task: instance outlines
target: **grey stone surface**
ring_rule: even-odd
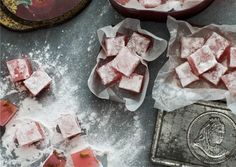
[[[80,96],[84,102],[84,109],[88,105],[93,106],[94,110],[98,111],[98,116],[103,116],[103,113],[99,111],[106,106],[116,106],[117,103],[97,99],[88,89],[87,84],[87,79],[92,69],[96,62],[96,57],[100,48],[96,34],[96,30],[107,25],[114,25],[118,23],[123,19],[110,5],[107,0],[94,0],[86,9],[73,19],[61,25],[47,29],[43,29],[31,32],[23,33],[13,32],[1,27],[1,77],[6,76],[6,67],[3,65],[7,54],[9,58],[17,57],[19,53],[28,53],[34,48],[42,48],[49,44],[53,54],[50,55],[52,59],[59,54],[63,54],[59,61],[70,64],[71,75],[73,75],[80,88]],[[154,101],[152,100],[151,93],[155,77],[163,64],[166,60],[163,53],[161,57],[149,64],[150,70],[150,83],[144,103],[136,113],[141,118],[142,128],[145,133],[141,144],[145,146],[145,148],[142,152],[139,159],[133,163],[135,167],[150,167],[154,166],[150,161],[150,151],[157,111],[153,107]],[[204,25],[213,23],[220,24],[236,24],[236,0],[215,0],[211,6],[199,14],[187,20],[191,23],[198,25]],[[169,35],[165,23],[150,22],[142,21],[142,27],[162,38],[169,39]],[[113,119],[118,119],[114,123],[119,121],[132,119],[133,113],[122,115],[117,110]],[[17,47],[13,49],[9,50],[7,46],[8,43]],[[91,45],[91,51],[86,50]],[[56,47],[60,45],[63,46],[59,49]],[[97,132],[95,128],[94,133]]]

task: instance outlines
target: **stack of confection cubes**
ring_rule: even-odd
[[[181,84],[184,87],[186,87],[194,82],[201,80],[206,81],[212,85],[218,87],[220,82],[222,81],[231,93],[231,94],[236,95],[236,70],[235,72],[236,64],[236,47],[231,46],[231,42],[221,35],[215,32],[213,32],[210,37],[206,39],[199,37],[181,37],[181,53],[180,55],[181,59],[186,60],[183,64],[180,65],[175,69]]]
[[[119,35],[115,37],[111,38],[106,38],[104,42],[105,44],[105,48],[107,56],[115,57],[111,61],[97,68],[97,72],[100,77],[101,81],[104,85],[108,87],[114,84],[118,83],[118,87],[125,90],[136,93],[140,93],[142,89],[142,85],[144,78],[144,76],[137,73],[135,71],[139,64],[140,64],[141,60],[140,56],[145,55],[148,50],[152,41],[149,38],[142,34],[135,32],[129,37],[123,35]]]

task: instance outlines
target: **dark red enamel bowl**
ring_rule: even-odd
[[[166,20],[169,15],[176,18],[187,18],[192,16],[200,12],[209,6],[214,0],[205,0],[202,2],[190,8],[182,10],[177,11],[173,11],[165,12],[153,10],[145,10],[132,8],[128,8],[122,5],[115,0],[109,0],[112,6],[121,14],[128,17],[137,18],[142,20],[157,21],[166,21]]]

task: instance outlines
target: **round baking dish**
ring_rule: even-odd
[[[214,0],[205,0],[194,6],[190,8],[182,10],[176,11],[172,10],[172,11],[165,12],[161,11],[157,11],[156,9],[152,10],[151,9],[147,10],[131,8],[128,8],[123,5],[119,3],[115,0],[109,0],[112,6],[121,14],[128,17],[137,18],[142,20],[159,21],[166,21],[166,20],[169,15],[176,18],[187,18],[192,16],[200,12],[209,6]]]

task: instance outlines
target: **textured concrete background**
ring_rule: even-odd
[[[91,94],[87,86],[87,79],[89,76],[91,70],[96,62],[96,57],[100,48],[96,34],[96,30],[107,25],[114,25],[120,22],[123,18],[112,8],[107,0],[93,0],[93,2],[81,13],[78,16],[66,23],[52,28],[25,33],[12,32],[4,28],[1,28],[1,55],[8,55],[9,59],[18,56],[19,53],[28,53],[34,48],[38,49],[43,48],[50,43],[50,48],[53,52],[51,58],[59,54],[66,55],[61,57],[59,61],[70,64],[71,73],[80,86],[80,95],[85,103],[84,105],[93,105],[95,110],[98,110],[98,115],[103,116],[99,112],[99,110],[107,105],[111,105],[115,107],[116,103],[100,100]],[[154,101],[152,100],[151,93],[154,80],[160,68],[165,61],[163,54],[160,58],[154,61],[149,64],[150,70],[150,82],[145,102],[136,113],[141,119],[143,131],[145,131],[144,141],[145,149],[141,154],[136,166],[137,167],[150,167],[155,166],[150,163],[150,150],[153,134],[156,117],[156,110],[152,108]],[[218,24],[236,24],[236,0],[215,0],[211,6],[199,14],[187,20],[191,23],[199,25],[204,25],[213,23]],[[165,23],[149,22],[142,21],[142,27],[158,36],[167,40],[170,38]],[[5,67],[2,66],[5,61],[5,56],[1,56],[1,62],[2,70],[5,71]],[[7,44],[18,46],[14,49],[9,49]],[[128,119],[132,117],[123,114],[123,119]],[[122,120],[122,115],[117,118]],[[3,71],[2,76],[7,75]],[[87,48],[91,45],[89,52]],[[60,45],[60,50],[56,47]]]

